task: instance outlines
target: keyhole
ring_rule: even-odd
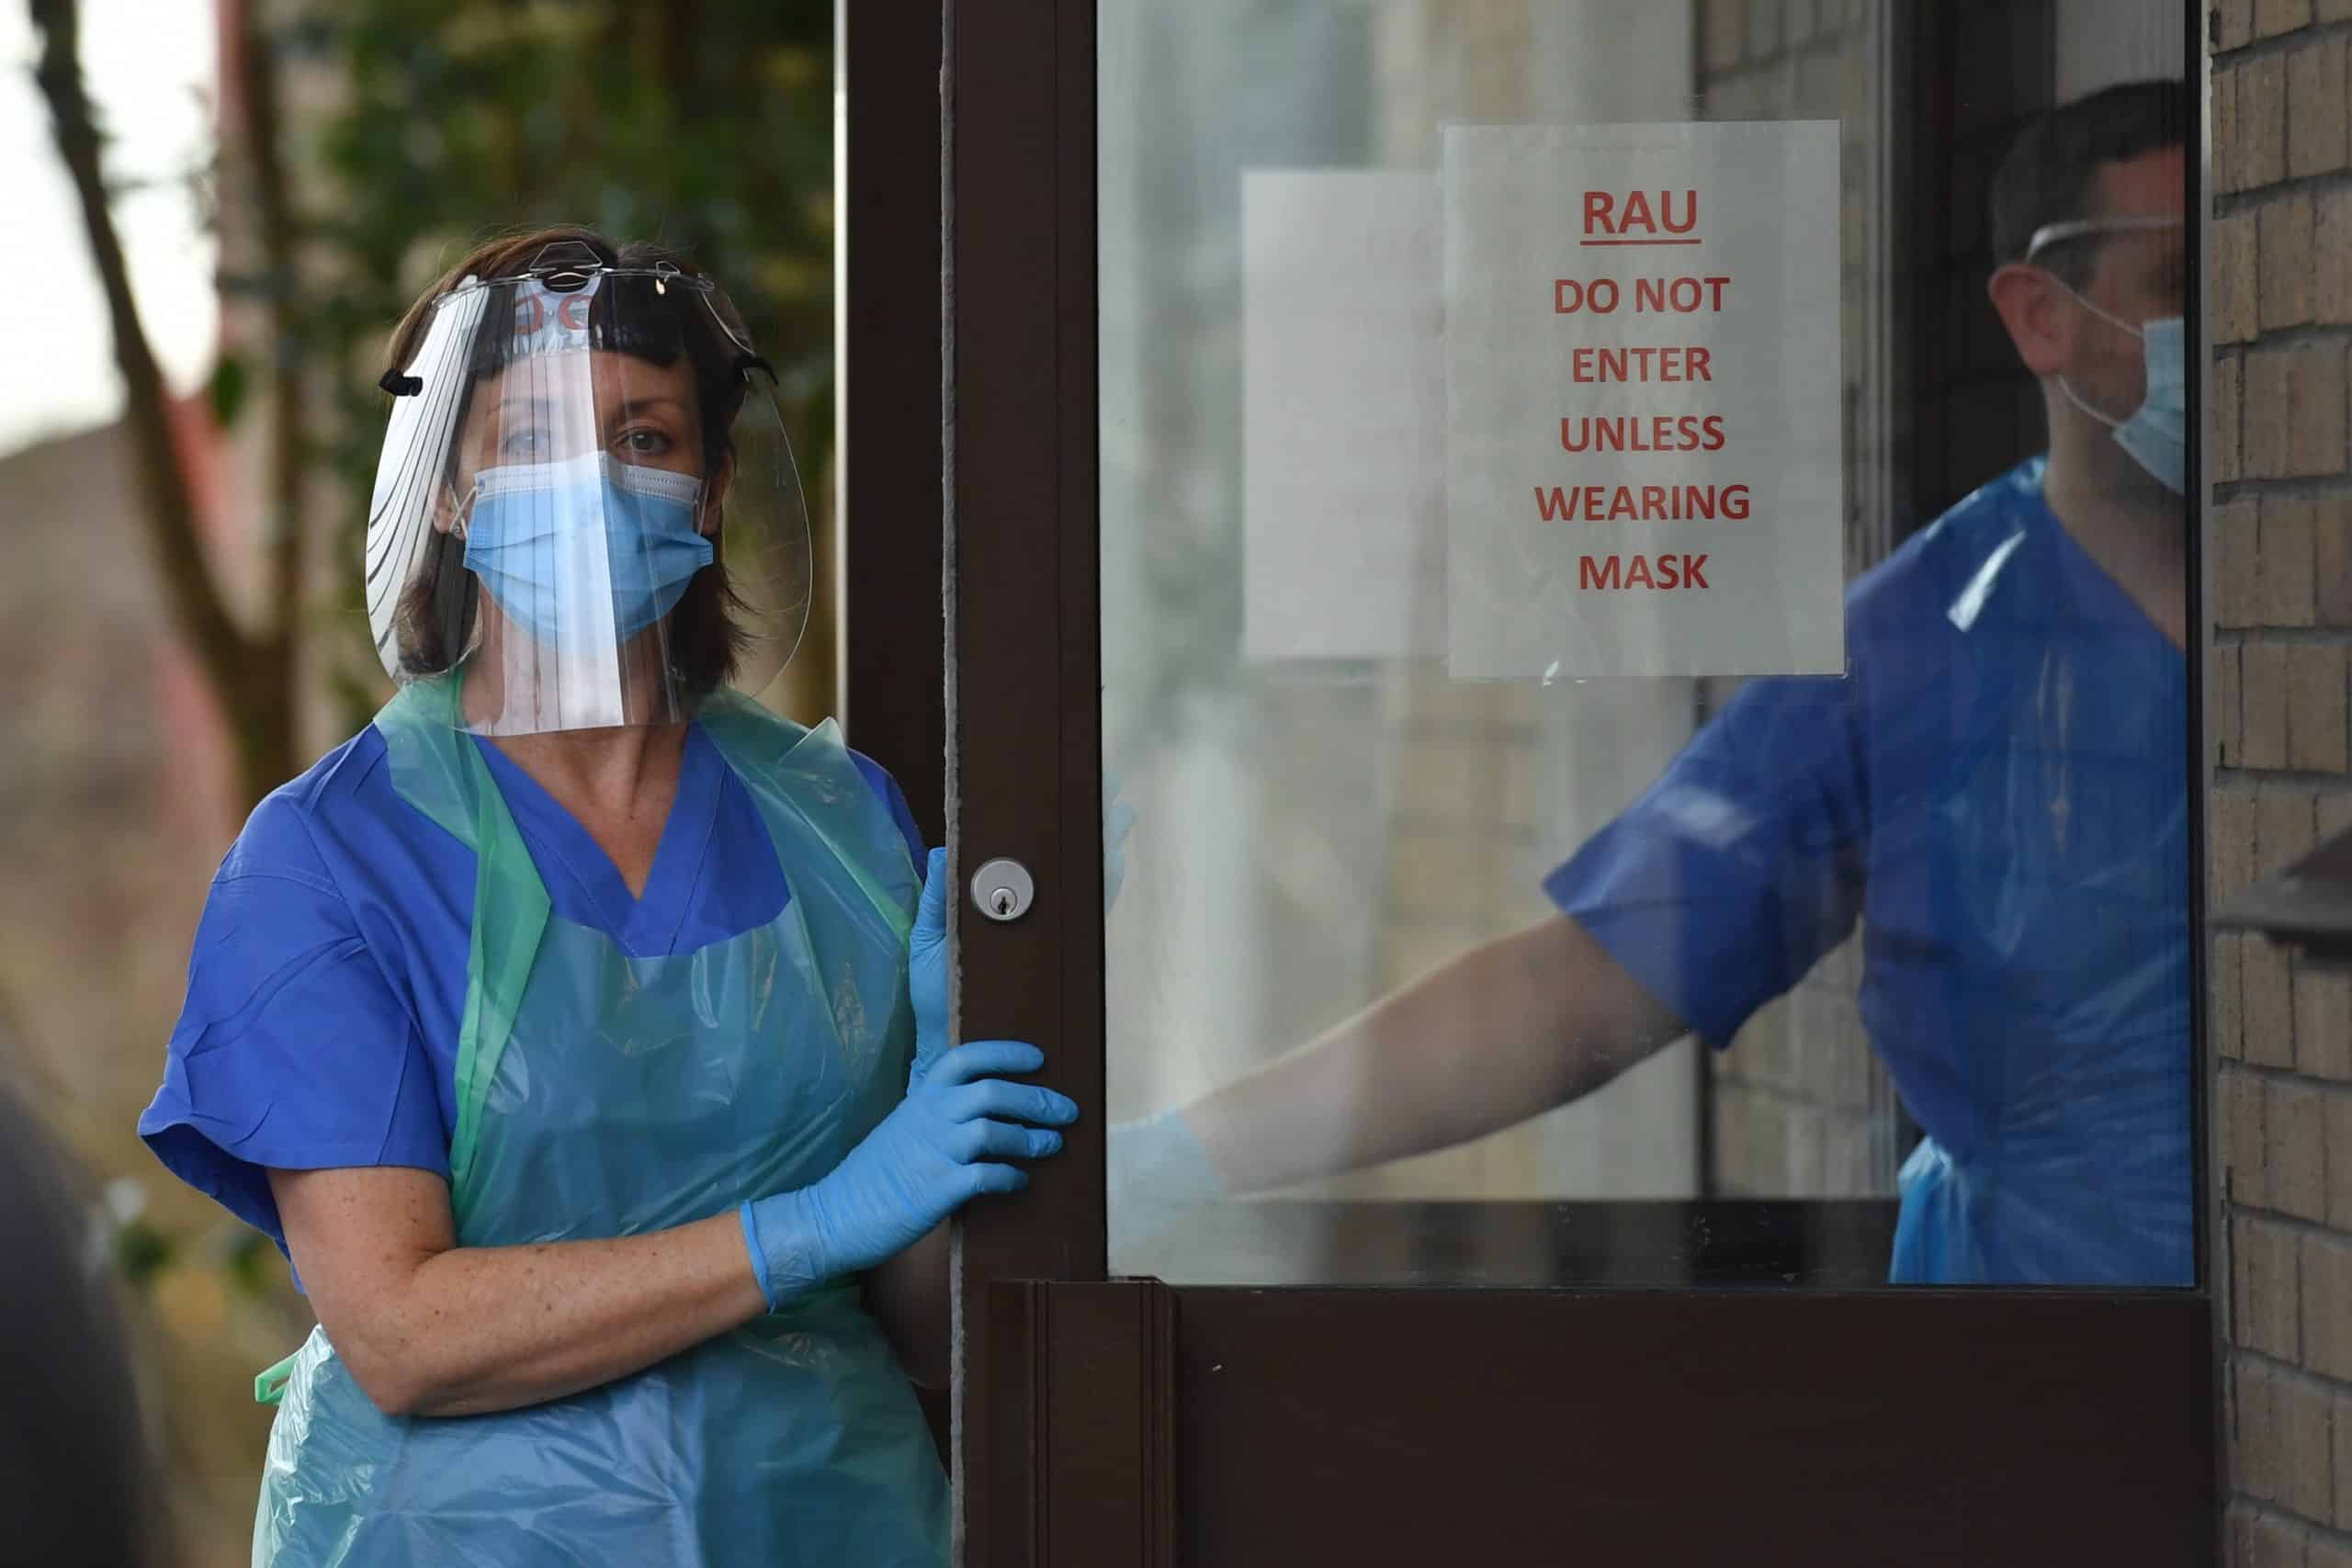
[[[1014,912],[1015,897],[1011,888],[1000,887],[992,891],[990,897],[991,908],[999,917],[1009,917]]]

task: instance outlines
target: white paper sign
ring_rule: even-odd
[[[1642,126],[1447,127],[1443,142],[1449,670],[1458,677],[1838,673],[1844,671],[1838,126],[1826,121]]]
[[[1384,658],[1442,653],[1444,443],[1442,273],[1436,180],[1426,172],[1246,171],[1243,181],[1244,319],[1244,655],[1252,660]]]

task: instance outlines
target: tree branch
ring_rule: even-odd
[[[309,454],[307,401],[300,355],[288,351],[297,241],[288,178],[282,146],[283,115],[277,62],[255,15],[261,7],[250,0],[237,7],[245,125],[245,152],[252,174],[265,272],[281,281],[268,306],[273,396],[274,445],[271,484],[275,535],[271,542],[269,600],[278,616],[271,634],[290,680],[292,646],[299,627],[307,536],[304,482]]]
[[[54,137],[77,196],[92,255],[101,278],[111,323],[114,355],[128,391],[128,422],[140,456],[140,474],[149,504],[142,510],[174,614],[221,693],[237,692],[253,651],[226,610],[202,554],[188,476],[172,433],[164,384],[136,310],[121,244],[111,217],[101,169],[101,141],[84,86],[78,59],[78,0],[30,0],[31,17],[43,40],[36,80],[51,113]]]

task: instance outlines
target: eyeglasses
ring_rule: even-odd
[[[2119,233],[2177,231],[2185,225],[2181,217],[2147,216],[2072,220],[2042,226],[2032,233],[2023,260],[2030,265],[2041,252],[2052,246],[2079,238]]]

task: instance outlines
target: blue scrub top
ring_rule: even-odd
[[[2184,657],[2073,539],[2043,502],[2039,458],[1982,488],[1851,586],[1847,600],[1849,676],[1749,682],[1641,798],[1544,881],[1549,897],[1704,1038],[1719,1046],[1860,923],[1864,961],[1860,1009],[1871,1038],[1916,1121],[1959,1168],[1951,1200],[1974,1233],[1942,1263],[1896,1259],[1896,1277],[2186,1284],[2192,1277],[2187,692]],[[1906,1226],[1928,1202],[1905,1174]]]
[[[475,854],[394,792],[382,735],[371,725],[258,806],[216,874],[193,946],[186,1006],[170,1039],[163,1085],[140,1123],[141,1134],[166,1168],[286,1247],[266,1170],[405,1165],[447,1177],[476,874]],[[633,957],[679,955],[773,921],[791,897],[762,820],[749,794],[698,724],[688,728],[676,796],[641,897],[632,898],[619,872],[572,817],[492,743],[475,739],[560,919],[603,932]],[[876,762],[851,755],[898,820],[919,870],[926,851],[899,788]]]

